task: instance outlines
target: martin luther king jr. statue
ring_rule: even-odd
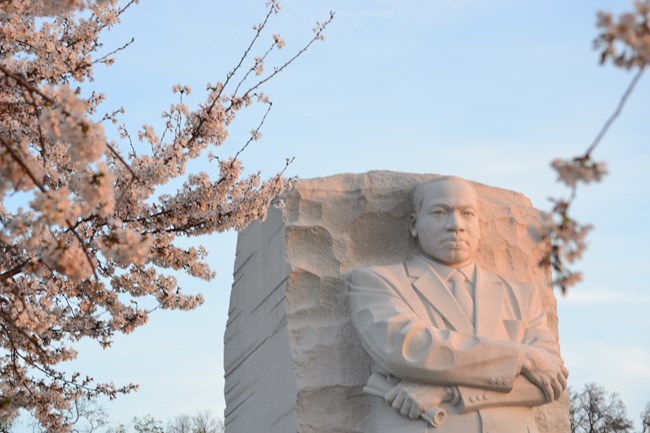
[[[556,340],[549,330],[537,288],[484,271],[474,261],[480,239],[477,196],[472,186],[462,178],[442,177],[418,186],[414,192],[410,231],[417,240],[419,252],[406,262],[383,266],[355,268],[351,274],[348,292],[352,323],[364,348],[373,360],[373,372],[364,390],[371,395],[370,421],[366,433],[538,433],[532,408],[558,399],[566,387],[567,371],[563,363]]]

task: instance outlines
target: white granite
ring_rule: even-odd
[[[437,176],[387,172],[372,172],[364,174],[346,174],[324,178],[299,181],[295,189],[286,196],[284,209],[271,211],[266,221],[254,224],[239,235],[225,344],[226,433],[321,432],[363,432],[372,398],[361,391],[370,376],[370,361],[350,324],[346,293],[346,279],[354,267],[387,264],[404,261],[414,253],[416,243],[409,234],[410,194],[415,185]],[[479,197],[481,241],[476,261],[482,269],[541,287],[548,287],[550,274],[537,266],[542,253],[530,235],[532,226],[540,216],[524,195],[475,183]],[[537,422],[542,433],[568,432],[568,400],[565,394],[560,401],[535,409]],[[552,290],[540,290],[552,333],[557,334],[556,301]]]

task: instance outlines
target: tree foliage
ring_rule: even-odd
[[[570,390],[570,421],[572,433],[631,433],[633,425],[632,422],[627,416],[625,406],[617,393],[614,392],[610,393],[601,386],[594,383],[587,383],[582,392],[577,393]]]
[[[234,156],[220,155],[217,150],[228,138],[228,128],[242,109],[259,104],[272,107],[261,87],[291,63],[314,42],[323,38],[323,31],[331,19],[315,27],[312,41],[266,74],[263,67],[270,54],[285,45],[280,35],[268,35],[268,43],[261,47],[267,22],[281,8],[276,0],[267,2],[268,11],[261,23],[255,26],[251,44],[224,80],[207,85],[205,101],[192,109],[182,101],[191,89],[178,84],[172,89],[178,100],[164,111],[161,132],[148,124],[132,135],[122,121],[123,107],[100,114],[104,94],[93,88],[93,69],[99,65],[111,65],[117,52],[129,45],[105,50],[100,39],[101,33],[118,25],[121,15],[138,0],[3,0],[0,4],[0,284],[0,425],[10,425],[20,409],[31,410],[47,432],[56,433],[70,429],[65,414],[72,401],[103,395],[111,397],[137,388],[133,383],[119,388],[110,383],[96,383],[88,376],[64,373],[56,366],[76,357],[75,343],[87,337],[107,348],[116,333],[127,333],[144,324],[153,308],[190,310],[202,302],[201,296],[184,294],[171,272],[180,271],[205,281],[213,277],[203,247],[178,247],[177,239],[242,228],[254,219],[263,218],[273,200],[290,186],[291,180],[279,173],[264,180],[258,172],[244,176],[239,154],[253,141],[259,139],[266,113]],[[185,173],[191,159],[204,158],[209,149],[216,178],[206,173]],[[160,187],[181,176],[185,181],[177,191],[160,195]],[[108,140],[105,128],[118,128],[118,141]],[[13,208],[9,200],[22,200],[26,208]]]
[[[222,433],[226,430],[222,420],[214,417],[209,411],[197,412],[194,416],[184,415],[177,417],[168,423],[167,426],[166,433]]]
[[[198,412],[194,415],[183,414],[165,422],[150,415],[146,415],[141,417],[135,417],[129,425],[121,424],[108,428],[105,433],[128,433],[132,432],[139,433],[223,433],[225,428],[222,420],[212,415],[211,411]]]
[[[650,402],[648,402],[643,410],[640,415],[641,419],[641,421],[642,433],[650,433]]]

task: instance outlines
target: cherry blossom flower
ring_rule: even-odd
[[[279,34],[273,34],[273,37],[275,45],[280,49],[284,48],[285,44],[285,42]]]
[[[650,60],[650,31],[649,27],[650,17],[650,0],[636,0],[634,4],[634,11],[621,14],[616,20],[609,12],[598,12],[597,25],[603,31],[594,42],[595,46],[601,51],[601,63],[611,59],[616,66],[628,69],[635,67],[643,68]]]
[[[264,67],[263,57],[255,57],[255,63],[254,70],[256,75],[258,75],[262,74]]]
[[[570,187],[575,187],[578,181],[589,183],[595,181],[599,182],[607,172],[605,162],[596,162],[583,158],[576,158],[569,161],[558,159],[553,160],[551,165],[558,173],[558,179]]]

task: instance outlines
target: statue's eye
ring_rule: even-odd
[[[474,217],[475,215],[475,211],[472,209],[466,209],[462,211],[462,216],[467,217]]]
[[[446,211],[444,209],[440,209],[438,208],[431,211],[431,214],[435,216],[442,216],[446,215]]]

